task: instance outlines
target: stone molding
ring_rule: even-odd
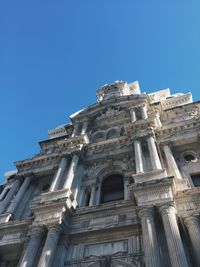
[[[173,204],[166,204],[159,206],[159,211],[161,215],[173,215],[177,214],[177,211]]]
[[[149,218],[153,218],[153,217],[155,213],[154,207],[152,206],[148,206],[146,207],[142,207],[140,210],[139,208],[138,215],[141,219],[142,218],[144,217]]]
[[[186,226],[186,227],[190,228],[188,227],[191,227],[192,225],[196,226],[199,226],[200,224],[200,220],[198,216],[199,215],[190,215],[183,217],[184,223]]]

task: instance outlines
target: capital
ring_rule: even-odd
[[[171,142],[169,141],[165,141],[160,144],[164,147],[166,146],[170,148],[171,148]]]
[[[192,226],[196,226],[200,227],[199,226],[200,221],[198,216],[194,215],[189,215],[191,216],[183,217],[183,218],[184,223],[188,229],[189,228]]]
[[[159,207],[159,211],[161,215],[175,215],[177,213],[176,209],[173,205],[169,204],[165,204],[167,205],[163,205]]]
[[[138,215],[141,219],[144,218],[153,218],[154,214],[155,210],[154,212],[154,207],[144,207],[140,209],[138,213]]]
[[[61,225],[52,225],[48,226],[48,234],[51,234],[49,235],[54,234],[60,234],[62,231],[63,230]]]
[[[43,236],[46,230],[44,226],[37,226],[39,227],[35,227],[31,229],[31,237],[34,237],[36,239],[41,236]]]

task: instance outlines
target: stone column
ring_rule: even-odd
[[[89,139],[87,134],[87,130],[89,123],[88,121],[85,121],[82,126],[81,135],[85,136],[84,137],[84,139],[87,145],[89,143]]]
[[[161,163],[158,155],[157,148],[155,144],[155,140],[154,140],[153,136],[149,136],[148,138],[147,136],[147,141],[148,145],[149,153],[151,161],[151,163],[153,170],[163,169],[162,168]]]
[[[66,158],[62,158],[59,165],[58,169],[55,174],[53,180],[51,184],[49,192],[50,191],[52,192],[55,191],[59,188],[60,182],[65,171],[67,166],[67,160]]]
[[[147,119],[148,117],[146,105],[145,105],[141,107],[141,111],[142,119]]]
[[[77,123],[74,125],[74,127],[71,137],[73,137],[77,136],[78,131],[79,129],[79,125],[81,124]]]
[[[3,201],[1,201],[0,210],[0,214],[1,214],[5,211],[13,197],[19,188],[20,184],[20,182],[18,178],[12,185],[9,192],[7,194]]]
[[[167,243],[170,258],[172,267],[189,267],[189,266],[185,253],[180,234],[177,222],[176,215],[176,209],[172,206],[168,205],[164,205],[159,208],[162,217]]]
[[[80,157],[76,154],[74,154],[72,158],[72,160],[67,174],[63,188],[65,189],[67,188],[71,190],[71,185],[72,185],[75,174],[76,169],[78,164],[79,158]]]
[[[164,144],[163,148],[167,162],[167,164],[169,169],[173,174],[176,179],[181,179],[182,177],[175,160],[169,145],[168,144]]]
[[[95,198],[96,184],[92,184],[91,187],[91,192],[89,206],[94,206],[95,204]]]
[[[183,218],[184,222],[184,223],[186,226],[187,227],[191,242],[193,251],[194,257],[195,260],[197,265],[195,266],[200,266],[200,222],[198,217],[193,215]]]
[[[88,121],[84,121],[83,125],[82,126],[81,135],[82,135],[86,134],[89,122]]]
[[[154,218],[154,212],[153,208],[148,207],[150,208],[144,208],[139,211],[139,217],[141,218],[142,232],[143,239],[143,243],[145,258],[145,266],[152,267],[162,267],[160,258],[159,249],[157,238],[155,223]]]
[[[80,189],[80,193],[79,202],[78,200],[79,207],[82,207],[84,205],[85,195],[85,187],[81,187]]]
[[[0,201],[3,199],[7,191],[8,190],[9,190],[8,186],[6,186],[3,190],[0,195]]]
[[[101,201],[100,197],[101,199],[101,184],[99,181],[97,184],[96,197],[96,205],[99,205]]]
[[[63,236],[59,242],[57,252],[56,261],[53,263],[56,263],[56,267],[63,267],[64,265],[67,253],[67,251],[69,244],[69,240],[68,236]]]
[[[135,139],[134,142],[135,159],[136,171],[136,173],[139,173],[143,172],[143,162],[142,151],[141,144],[140,140]]]
[[[34,262],[36,258],[39,247],[45,232],[43,227],[36,227],[38,228],[34,228],[31,230],[31,234],[29,242],[24,254],[21,262],[19,266],[22,267],[30,267],[35,266],[34,263]]]
[[[134,108],[130,108],[129,111],[130,109],[131,121],[133,124],[136,120],[136,113]]]
[[[21,186],[16,195],[16,196],[9,206],[6,212],[13,214],[14,213],[22,198],[30,184],[32,177],[30,176],[26,178],[25,178]]]
[[[56,250],[57,245],[61,231],[61,226],[57,225],[55,226],[53,226],[49,227],[49,228],[45,244],[43,248],[42,252],[38,265],[38,267],[51,267],[53,262],[54,257]]]
[[[125,200],[129,200],[130,198],[130,197],[128,189],[129,182],[127,178],[124,178],[124,198]]]

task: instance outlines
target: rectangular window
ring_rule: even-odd
[[[198,174],[191,175],[191,178],[195,187],[196,187],[200,186],[200,173]]]

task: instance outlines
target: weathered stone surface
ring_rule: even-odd
[[[200,104],[192,102],[191,94],[180,94],[170,95],[170,90],[166,89],[150,94],[140,93],[139,82],[129,83],[119,81],[102,87],[97,91],[97,103],[75,113],[70,116],[72,123],[59,126],[48,132],[49,139],[40,142],[40,152],[31,158],[15,162],[17,170],[6,173],[7,180],[0,193],[0,260],[2,266],[11,266],[30,267],[34,266],[57,267],[109,267],[141,267],[145,266],[160,267],[199,266],[200,232],[199,216],[200,208],[200,147],[199,142],[200,130]]]

